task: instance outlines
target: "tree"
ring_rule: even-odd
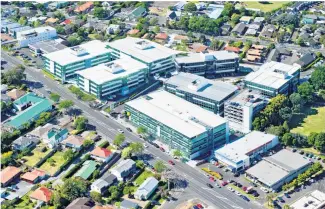
[[[50,164],[50,166],[54,167],[56,162],[54,159],[50,158],[49,158],[45,161]]]
[[[304,137],[306,136],[299,134],[294,133],[290,134],[294,137],[294,139],[292,143],[294,146],[299,147],[303,147],[308,145],[307,137]]]
[[[184,11],[191,12],[193,12],[197,10],[197,8],[194,2],[190,2],[186,4],[185,3],[184,10]]]
[[[93,140],[87,139],[83,141],[83,145],[85,148],[89,148],[90,146],[94,144],[94,142],[92,141]]]
[[[138,160],[137,162],[136,160],[136,167],[140,169],[144,169],[145,167],[145,165],[143,161],[142,160]]]
[[[41,113],[39,118],[37,120],[35,124],[36,127],[43,125],[45,125],[45,124],[51,117],[51,113],[49,112],[45,112]]]
[[[91,191],[90,194],[90,196],[92,199],[93,200],[96,202],[101,203],[102,201],[102,197],[101,193],[95,192],[96,191]]]
[[[301,45],[299,46],[304,46],[305,44],[304,39],[303,41],[302,37],[298,37],[298,39],[296,39],[296,44]]]
[[[74,105],[73,101],[69,100],[63,100],[59,103],[58,107],[60,110],[64,110],[66,111]]]
[[[35,28],[40,26],[41,24],[41,22],[37,20],[38,21],[34,21],[33,23],[33,27],[35,27]]]
[[[27,21],[27,17],[23,16],[21,17],[20,18],[18,21],[19,24],[24,26],[27,25],[28,19]]]
[[[122,155],[121,153],[122,158],[127,159],[125,158],[130,158],[132,154],[132,149],[129,147],[124,148],[122,151]]]
[[[78,131],[85,130],[85,129],[87,125],[88,119],[83,116],[78,116],[74,121],[74,126]]]
[[[298,86],[298,92],[305,101],[310,102],[313,100],[313,91],[314,93],[313,87],[309,82],[306,82],[302,83],[302,84]]]
[[[178,158],[182,157],[182,152],[179,150],[174,150],[173,152],[173,156],[178,157]]]
[[[274,194],[268,194],[266,197],[267,202],[269,206],[272,205],[274,196]]]
[[[147,130],[145,127],[141,126],[140,125],[137,129],[137,133],[140,134],[144,134],[148,131]]]
[[[71,150],[73,149],[67,149],[69,150],[65,151],[63,156],[64,160],[69,161],[72,159],[73,159],[74,155],[73,151]]]
[[[106,10],[102,7],[95,7],[94,10],[94,16],[101,19],[104,18],[106,18],[108,14],[107,10]]]
[[[65,32],[65,30],[63,26],[59,25],[55,27],[56,30],[58,34],[64,34]]]
[[[232,14],[231,19],[231,21],[233,24],[234,25],[238,23],[241,17],[241,15],[237,14]]]
[[[283,209],[290,209],[290,206],[288,204],[284,204],[286,205],[283,205]]]
[[[312,132],[312,134],[311,132],[307,138],[308,144],[310,146],[314,146],[315,144],[315,142],[318,136],[318,133]]]
[[[323,153],[325,152],[325,133],[319,133],[316,139],[315,140],[315,145],[314,145],[317,150]]]
[[[73,36],[69,36],[67,40],[68,41],[70,46],[75,46],[81,43],[82,41],[78,36],[72,35]]]
[[[267,133],[272,134],[277,136],[281,136],[280,137],[284,135],[286,132],[285,128],[282,126],[275,126],[271,125],[273,126],[268,127],[266,130]]]
[[[78,28],[77,32],[78,36],[83,37],[85,37],[87,35],[86,30],[86,29],[81,27],[79,28]]]
[[[122,145],[125,140],[125,135],[121,133],[119,134],[117,134],[113,142],[113,144],[119,147]]]
[[[279,111],[279,114],[282,119],[286,121],[289,121],[292,116],[292,112],[290,108],[288,107],[283,107],[285,108],[281,108]]]
[[[314,71],[311,75],[310,81],[313,86],[314,86],[315,90],[324,89],[325,89],[325,66],[318,66],[320,67],[316,67]]]
[[[56,93],[51,93],[49,97],[49,98],[55,102],[58,102],[60,99],[60,95]]]
[[[118,191],[118,187],[116,186],[111,186],[111,188],[110,186],[108,190],[109,192],[111,194]]]
[[[284,122],[282,126],[285,131],[288,132],[290,131],[290,128],[287,121],[284,121]]]
[[[158,23],[158,18],[156,17],[154,17],[150,19],[149,24],[152,26],[156,26]]]
[[[87,181],[86,181],[81,178],[77,177],[74,177],[67,179],[63,182],[65,183],[60,187],[59,191],[61,196],[67,200],[71,202],[71,201],[80,197],[86,197],[88,192],[88,185]]]
[[[212,37],[210,46],[213,50],[217,50],[219,46],[219,42],[220,43],[217,39],[213,38]]]
[[[159,160],[160,161],[156,161],[156,163],[154,165],[155,171],[159,173],[163,172],[166,168],[167,168],[163,161]]]
[[[144,151],[144,147],[142,143],[138,142],[134,142],[132,143],[131,143],[129,147],[131,148],[132,153],[139,154],[143,152]]]
[[[1,158],[1,164],[6,166],[7,165],[12,161],[13,157],[13,153],[12,151],[8,151],[10,152],[2,153]]]
[[[289,98],[291,102],[293,107],[292,106],[293,112],[298,113],[302,110],[301,109],[305,102],[302,98],[300,94],[298,93],[295,93],[291,94]]]
[[[26,77],[25,73],[24,72],[24,67],[22,66],[17,66],[16,68],[9,70],[3,74],[2,75],[3,78],[2,79],[3,83],[10,85],[20,85],[22,82]]]
[[[282,138],[282,142],[287,146],[289,146],[293,144],[294,138],[290,133],[285,133]]]
[[[159,26],[155,26],[153,29],[153,32],[156,33],[156,34],[160,32],[160,27]]]

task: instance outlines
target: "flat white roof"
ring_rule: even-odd
[[[108,47],[109,46],[122,52],[126,54],[130,55],[147,63],[149,63],[163,59],[179,53],[179,52],[161,45],[151,41],[143,39],[130,37],[126,37],[126,38],[118,40],[108,43]]]
[[[127,102],[126,104],[144,114],[160,122],[186,136],[191,138],[206,132],[206,127],[204,126],[216,127],[226,123],[226,120],[219,116],[213,113],[174,95],[165,91],[156,91],[138,99],[131,101]]]
[[[87,53],[81,56],[77,56],[74,51],[73,48],[77,48],[75,47],[68,48],[44,55],[47,58],[61,65],[65,65],[76,62],[84,60],[101,55],[112,51],[110,49],[106,49],[106,43],[102,42],[98,40],[94,40],[89,42],[82,44],[78,46],[77,47],[84,49]]]
[[[318,190],[316,190],[302,197],[289,206],[291,207],[289,208],[296,209],[319,209],[323,207],[321,206],[325,206],[325,193]]]
[[[245,78],[245,81],[247,81],[266,86],[276,89],[280,88],[282,86],[289,81],[294,73],[300,70],[300,66],[295,64],[294,65],[290,65],[273,61],[272,61],[262,65],[258,71],[252,72],[248,74]]]
[[[181,56],[174,59],[179,63],[191,63],[208,61],[215,60],[223,60],[234,59],[238,58],[238,54],[234,53],[235,52],[223,51],[213,51],[215,52],[203,53],[188,53],[187,56]]]
[[[260,147],[268,143],[272,143],[272,139],[273,141],[277,136],[271,134],[267,134],[262,132],[257,131],[253,131],[241,138],[229,144],[227,144],[223,147],[214,152],[234,162],[238,162],[245,159],[249,156],[251,152]]]
[[[82,76],[87,79],[92,81],[99,85],[104,83],[118,78],[125,77],[140,70],[147,68],[147,65],[136,60],[128,57],[120,59],[111,62],[102,64],[81,71],[75,72],[78,74]],[[118,71],[116,72],[115,73],[111,66],[118,68]]]
[[[56,29],[52,27],[48,26],[44,26],[44,27],[33,28],[31,29],[17,32],[17,37],[19,36],[24,35],[35,32],[40,33],[42,33],[48,31],[56,31]]]

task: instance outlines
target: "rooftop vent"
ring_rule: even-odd
[[[124,70],[121,65],[117,64],[113,62],[105,64],[106,67],[108,67],[108,71],[114,74],[119,73],[123,71],[124,71]]]
[[[88,54],[87,50],[79,46],[77,46],[69,48],[72,50],[72,54],[76,55],[77,56],[83,56],[87,54]]]
[[[150,48],[154,48],[154,47],[150,42],[143,40],[141,41],[139,41],[135,43],[136,48],[143,50],[150,49]]]

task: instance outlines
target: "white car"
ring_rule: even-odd
[[[241,196],[241,193],[237,191],[234,193],[239,196]]]
[[[269,191],[267,188],[263,187],[260,188],[263,192],[268,193]]]
[[[222,187],[217,183],[216,182],[215,187],[220,188]]]
[[[117,129],[118,132],[123,133],[125,132],[121,129]]]
[[[228,185],[227,189],[232,192],[234,192],[234,189],[229,186]]]
[[[148,148],[148,145],[145,143],[143,143],[143,146],[146,148]]]

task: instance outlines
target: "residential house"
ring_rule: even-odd
[[[259,36],[265,38],[269,39],[273,38],[274,35],[277,29],[275,25],[269,24],[265,26]]]
[[[147,200],[156,189],[157,189],[159,182],[156,178],[152,177],[149,177],[143,182],[137,190],[134,195],[135,198],[139,200]]]
[[[138,203],[128,200],[124,199],[121,203],[120,205],[120,209],[138,209],[139,207]]]
[[[242,23],[238,23],[234,28],[232,31],[233,34],[236,35],[243,35],[245,32],[247,28],[246,24]]]
[[[239,21],[241,22],[239,23],[243,23],[247,25],[250,24],[250,23],[252,19],[252,17],[248,16],[242,16]]]
[[[91,184],[91,191],[94,191],[103,194],[104,194],[106,190],[107,192],[107,188],[117,183],[118,181],[116,176],[110,173],[105,173],[101,178],[96,180],[96,181]]]
[[[186,3],[186,1],[179,1],[181,2],[177,2],[174,6],[174,9],[178,11],[184,10],[184,7]]]
[[[34,191],[29,195],[30,199],[38,201],[43,201],[41,202],[49,203],[53,194],[53,192],[49,189],[43,186],[40,187]]]
[[[63,32],[67,35],[71,35],[70,34],[74,33],[74,25],[70,24],[69,25],[65,25],[64,27],[64,31],[66,32]]]
[[[6,168],[2,169],[0,173],[1,187],[6,187],[8,185],[19,176],[21,172],[20,168],[19,168],[12,166],[7,166]]]
[[[292,56],[292,52],[284,48],[275,48],[273,54],[271,51],[270,56],[271,56],[270,59],[271,61],[280,62],[281,62],[281,58],[282,60],[285,56],[286,57],[290,58]]]
[[[253,22],[256,23],[263,23],[265,19],[264,17],[256,17]]]
[[[221,26],[220,31],[221,35],[224,36],[225,36],[229,35],[232,28],[231,27],[229,24],[223,24],[225,25]]]
[[[308,1],[310,2],[306,1],[298,1],[293,4],[287,7],[287,10],[293,12],[297,12],[301,11],[307,7],[315,3],[316,2]]]
[[[179,35],[175,35],[173,39],[175,41],[173,42],[180,43],[183,41],[187,41],[185,42],[189,41],[189,38],[187,36]]]
[[[72,201],[66,208],[67,209],[90,209],[95,205],[94,201],[89,198],[85,197],[80,197],[82,198],[78,198]]]
[[[47,24],[52,26],[56,26],[55,25],[59,20],[60,19],[56,18],[51,17],[49,18],[44,22]]]
[[[67,25],[72,24],[72,20],[71,19],[67,19],[65,20],[61,23],[59,24],[62,25]]]
[[[89,2],[91,1],[87,2],[81,5],[76,7],[74,11],[76,13],[88,13],[94,6],[93,2]]]
[[[115,175],[118,179],[120,181],[122,181],[136,170],[136,165],[134,161],[130,159],[127,159],[122,161],[111,170],[111,173]]]
[[[104,162],[106,163],[112,158],[113,154],[109,149],[98,147],[96,147],[91,153],[91,157],[96,160],[100,162]]]
[[[38,169],[35,169],[29,172],[27,172],[20,177],[22,181],[23,180],[27,182],[32,183],[34,184],[39,182],[46,178],[47,175],[46,172]]]
[[[295,63],[301,66],[302,68],[307,66],[311,64],[315,59],[316,61],[317,56],[313,53],[308,53],[304,54],[301,58],[300,56],[300,59]]]
[[[48,123],[42,126],[40,126],[36,128],[32,131],[29,134],[29,135],[34,136],[40,138],[46,133],[52,129],[53,128],[57,128],[59,129],[60,127],[56,125],[50,124],[52,123]]]
[[[97,205],[91,209],[115,209],[118,208],[112,205]]]
[[[129,31],[128,31],[127,35],[135,35],[140,32],[138,29],[133,29]]]
[[[247,36],[256,36],[257,32],[257,30],[252,28],[248,28],[245,34]]]
[[[221,14],[224,9],[224,5],[213,4],[209,4],[206,10],[206,12],[209,18],[213,19],[217,19],[219,18]]]
[[[84,178],[82,179],[87,180],[92,174],[96,169],[98,164],[94,161],[90,160],[88,160],[84,162],[82,168],[78,170],[78,172],[73,176]]]
[[[51,11],[52,10],[63,8],[69,5],[70,2],[68,1],[55,1],[57,2],[53,2],[48,5],[48,7]]]
[[[200,43],[193,43],[193,44],[189,46],[190,51],[193,52],[197,53],[206,52],[208,48],[209,47]]]
[[[106,32],[108,34],[114,34],[118,31],[120,30],[120,25],[115,24],[111,24],[107,27]]]
[[[164,33],[158,33],[155,37],[156,41],[163,43],[166,43],[168,40],[168,34]]]
[[[227,46],[223,49],[229,52],[233,52],[238,54],[240,52],[240,48],[236,47]]]
[[[42,135],[42,139],[45,144],[47,144],[48,147],[52,149],[53,148],[59,145],[59,143],[63,141],[63,140],[67,138],[68,134],[69,134],[67,129],[63,129],[55,127],[53,127],[46,133]]]
[[[11,91],[7,92],[7,96],[9,96],[12,100],[16,100],[25,95],[25,91],[17,89],[12,89]]]
[[[128,20],[136,20],[141,17],[144,17],[147,13],[146,9],[145,8],[140,6],[141,7],[138,7],[131,12],[128,17]]]
[[[34,146],[39,143],[40,139],[39,138],[32,135],[27,134],[23,136],[21,136],[14,141],[13,141],[12,145],[12,149],[21,151],[25,149],[30,148]]]
[[[315,24],[318,18],[317,16],[312,14],[307,14],[309,15],[304,15],[302,21],[302,23],[307,24]]]
[[[180,18],[182,13],[179,11],[168,11],[166,15],[166,20],[169,21],[178,21]]]
[[[69,135],[66,139],[61,142],[62,145],[67,148],[71,148],[77,151],[80,151],[83,145],[84,139],[83,137],[76,135]]]

